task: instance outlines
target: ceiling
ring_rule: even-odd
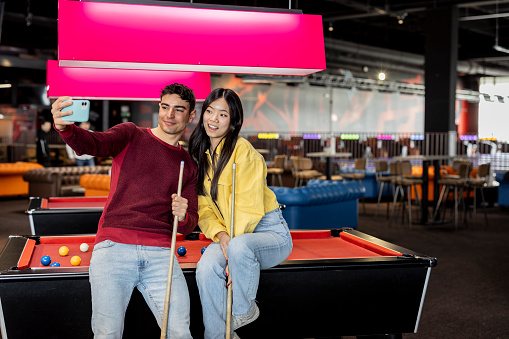
[[[426,41],[424,27],[427,10],[442,6],[458,6],[459,12],[458,55],[458,70],[460,75],[467,74],[475,76],[509,76],[509,54],[493,49],[498,35],[498,45],[509,49],[509,0],[490,1],[448,0],[423,1],[395,0],[325,0],[249,1],[192,1],[195,5],[200,3],[211,4],[288,9],[291,2],[291,9],[300,9],[305,14],[320,14],[323,19],[328,73],[339,74],[347,69],[357,76],[372,77],[372,72],[385,68],[389,72],[408,74],[423,73]],[[0,84],[9,82],[45,84],[45,65],[47,59],[57,59],[57,28],[58,0],[0,0],[0,10],[3,5],[3,21],[0,15]]]

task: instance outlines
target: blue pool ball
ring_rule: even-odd
[[[201,249],[201,253],[203,256],[203,254],[207,248],[206,246]]]
[[[53,264],[52,262],[50,266],[53,267],[60,267],[61,266],[58,262],[54,262]]]
[[[51,263],[51,258],[48,256],[46,255],[42,257],[41,260],[42,265],[47,266]]]
[[[181,256],[184,256],[187,252],[187,251],[186,247],[182,246],[177,249],[177,254]]]

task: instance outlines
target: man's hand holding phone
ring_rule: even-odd
[[[52,105],[52,110],[51,110],[56,129],[61,130],[65,129],[69,125],[73,124],[76,122],[88,121],[89,117],[89,111],[90,105],[89,101],[85,100],[72,100],[72,98],[67,96],[63,96],[58,98]]]

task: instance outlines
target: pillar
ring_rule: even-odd
[[[426,14],[426,19],[425,32],[426,36],[425,51],[425,118],[424,131],[427,133],[433,132],[438,133],[449,133],[449,140],[456,142],[455,107],[455,99],[457,75],[458,21],[458,8],[454,6],[429,9]]]

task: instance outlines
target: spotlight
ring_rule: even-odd
[[[386,76],[387,75],[383,72],[380,72],[378,75],[378,79],[382,81],[385,80]]]
[[[397,16],[398,24],[403,24],[406,17],[407,17],[408,13],[405,12]]]

